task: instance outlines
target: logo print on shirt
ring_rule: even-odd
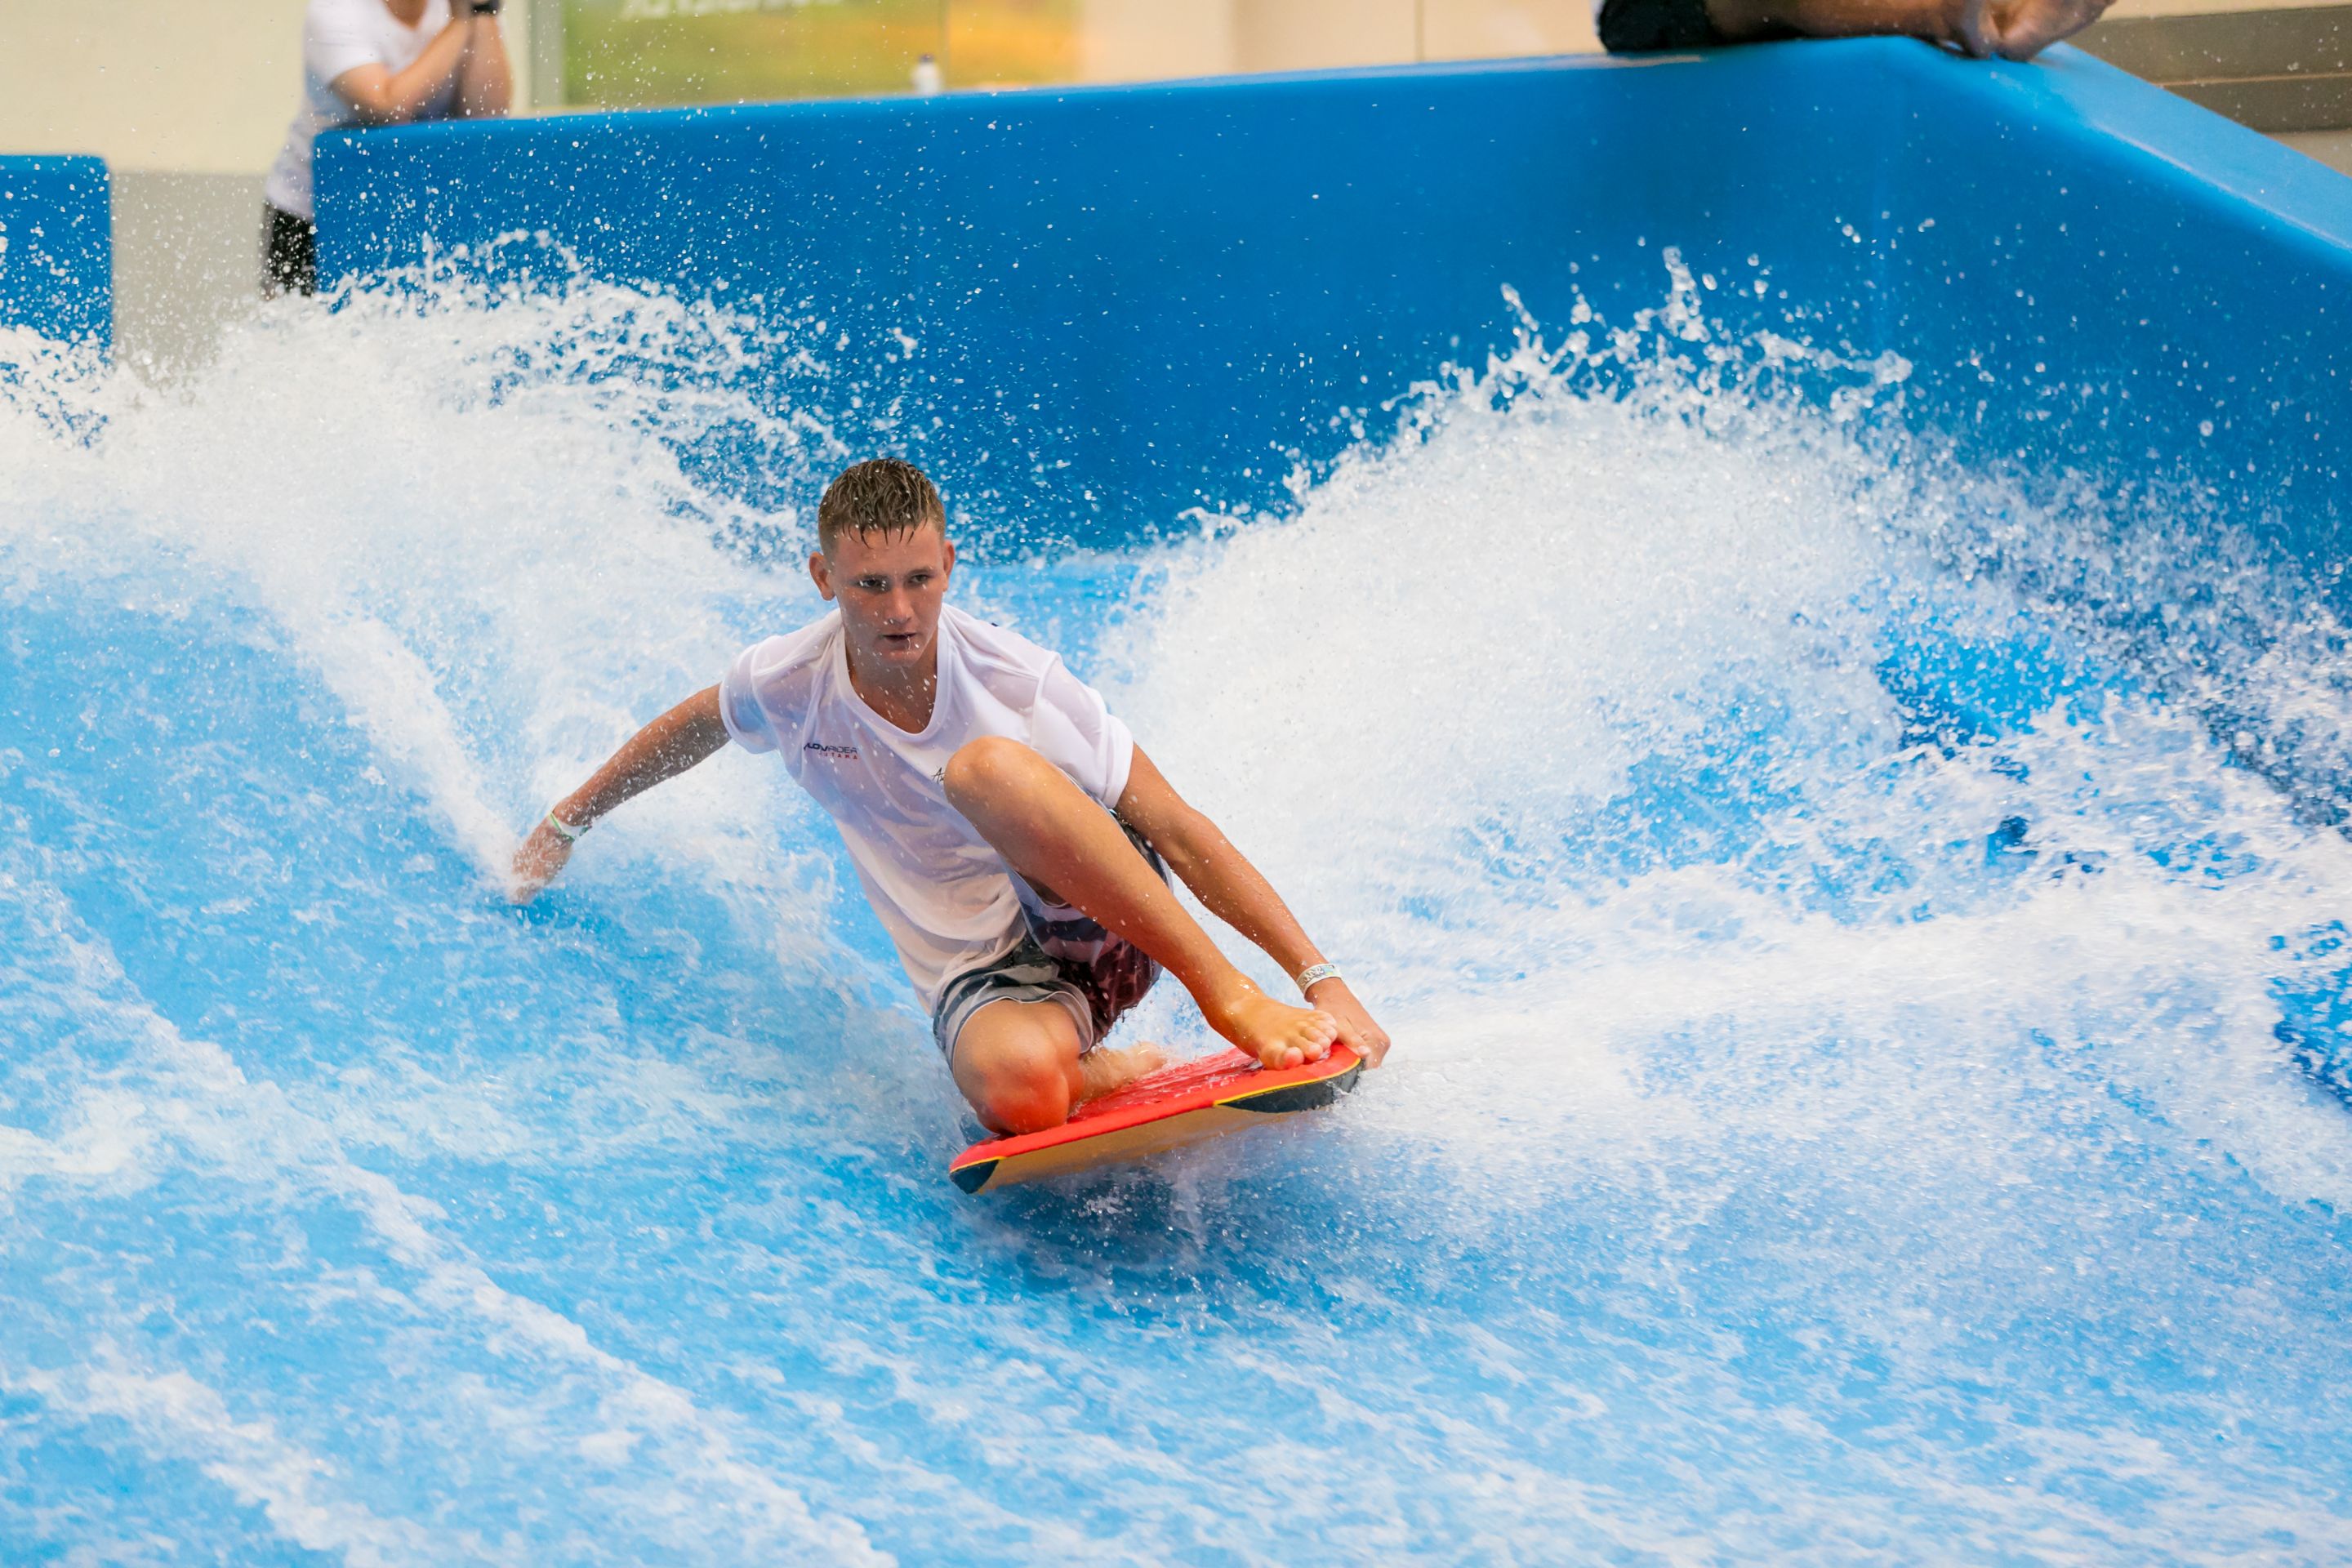
[[[813,741],[804,743],[803,750],[835,761],[858,761],[860,753],[854,746],[831,745]]]

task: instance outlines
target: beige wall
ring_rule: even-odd
[[[0,0],[0,152],[96,153],[121,170],[258,174],[278,151],[300,90],[299,42],[303,0]],[[505,24],[520,89],[528,70],[527,6],[516,4]]]
[[[94,153],[125,172],[259,174],[275,155],[299,89],[299,44],[303,0],[0,0],[0,152]],[[1111,81],[1594,49],[1589,0],[1082,0],[1082,77]],[[2341,0],[2117,0],[2114,16],[2255,9]],[[530,103],[530,13],[560,0],[509,0],[504,21],[521,103]]]
[[[1589,0],[1426,0],[1423,28],[1423,58],[1432,59],[1475,58],[1596,51],[1601,47],[1594,30]]]
[[[1229,0],[1082,0],[1080,70],[1085,80],[1098,82],[1137,81],[1226,74],[1234,69],[1234,5]]]
[[[1589,0],[1084,0],[1082,68],[1087,80],[1107,81],[1543,54],[1597,50]]]
[[[1235,69],[1246,73],[1409,62],[1415,58],[1418,7],[1413,0],[1234,0]]]
[[[123,172],[258,174],[275,156],[299,93],[301,0],[0,0],[0,153],[95,153]],[[1085,80],[1118,81],[1594,48],[1587,0],[1084,0],[1081,68]],[[521,103],[530,103],[531,11],[558,0],[509,0],[504,21]]]

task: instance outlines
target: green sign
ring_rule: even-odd
[[[1072,79],[1076,68],[1079,0],[562,0],[563,101],[575,106],[637,107],[914,91],[919,60],[929,55],[948,86],[1019,85]]]

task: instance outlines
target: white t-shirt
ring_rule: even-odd
[[[450,22],[449,0],[427,0],[416,27],[403,26],[383,0],[308,0],[303,29],[304,96],[283,148],[268,176],[264,192],[270,205],[306,219],[313,217],[312,146],[320,131],[359,123],[348,102],[331,89],[332,80],[355,68],[377,64],[394,74],[410,65]],[[446,118],[456,95],[455,80],[419,114],[422,119]]]
[[[1045,756],[1104,806],[1115,808],[1127,785],[1133,755],[1133,736],[1097,691],[1069,672],[1056,653],[950,606],[939,625],[936,702],[927,729],[910,735],[872,710],[852,688],[838,611],[797,632],[763,640],[737,656],[720,682],[720,710],[732,740],[754,752],[779,752],[792,773],[837,823],[867,898],[888,933],[928,1014],[948,980],[1002,957],[1020,942],[1024,928],[1008,866],[946,798],[942,773],[951,754],[971,739],[993,735],[1017,740]]]

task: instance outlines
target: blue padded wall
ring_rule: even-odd
[[[444,125],[323,139],[318,156],[322,268],[328,277],[417,262],[426,249],[545,230],[598,273],[824,319],[838,418],[849,381],[883,428],[845,435],[910,451],[976,521],[1097,542],[1120,538],[1202,499],[1276,500],[1290,451],[1328,452],[1336,411],[1391,397],[1454,355],[1475,360],[1510,336],[1505,285],[1562,332],[1577,289],[1619,317],[1664,298],[1664,245],[1680,243],[1693,265],[1727,271],[1769,252],[1793,297],[1847,300],[1863,276],[1857,256],[1814,236],[1826,216],[1864,210],[1870,172],[1838,155],[1851,93],[1877,89],[1832,61],[1800,54],[1709,60],[1705,93],[1660,92],[1675,73],[1560,61],[1125,89],[593,116],[496,125]],[[1759,205],[1743,186],[1748,167],[1769,155],[1813,169],[1809,201]],[[1629,136],[1628,128],[1672,120],[1673,134]],[[1693,157],[1697,146],[1755,149],[1750,155]]]
[[[1664,247],[1728,283],[1706,302],[1733,330],[1787,321],[1810,339],[1911,358],[1910,418],[1978,459],[2166,477],[2259,509],[2301,548],[2331,552],[2340,541],[2336,478],[2346,469],[2347,344],[2336,319],[2352,270],[2352,183],[2067,48],[2022,68],[1964,61],[1904,40],[1761,47],[1642,61],[1562,59],[1097,89],[593,116],[322,138],[319,165],[322,266],[329,276],[391,268],[518,231],[544,232],[595,273],[824,322],[835,417],[859,398],[851,445],[903,450],[929,465],[972,522],[1100,542],[1170,520],[1196,500],[1273,503],[1292,455],[1324,457],[1344,442],[1332,419],[1509,341],[1507,284],[1559,335],[1579,292],[1617,323],[1664,297]]]
[[[2332,561],[2347,545],[2345,477],[2352,471],[2352,182],[2266,139],[2072,50],[2055,50],[2038,67],[1990,71],[1922,51],[1905,59],[1904,128],[1879,232],[1899,310],[1886,336],[1915,362],[1915,395],[1970,460],[2166,484],[2172,500],[2277,534],[2305,557]]]
[[[94,157],[0,157],[0,326],[27,327],[49,338],[106,346],[111,337],[111,230],[110,182],[105,163]]]

